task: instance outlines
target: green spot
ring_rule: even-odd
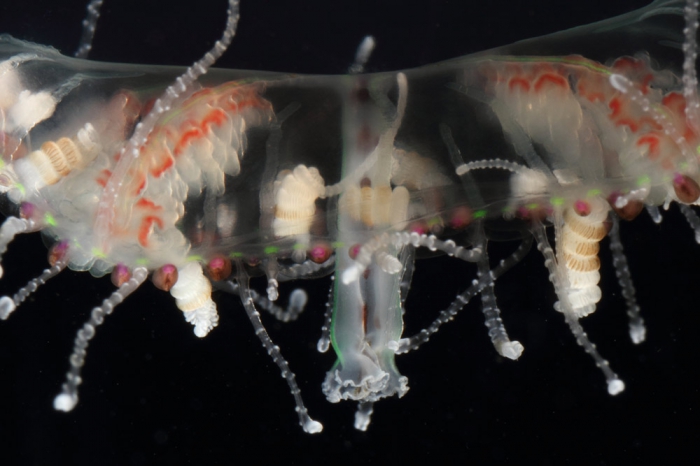
[[[525,207],[530,210],[534,210],[540,207],[541,206],[537,203],[529,203],[531,204],[527,204]]]
[[[592,189],[587,192],[587,197],[593,197],[597,196],[601,194],[601,190],[599,189]]]
[[[560,206],[564,204],[565,199],[562,197],[552,197],[550,200],[551,205],[556,206]]]
[[[430,227],[441,224],[441,221],[439,217],[435,217],[427,221],[428,226]]]
[[[18,184],[15,184],[15,188],[16,188],[21,192],[23,196],[27,193],[26,192],[24,185],[20,183],[16,183]]]
[[[696,147],[696,153],[700,154],[700,145]]]
[[[203,261],[203,257],[200,255],[190,255],[192,256],[188,256],[186,259],[187,262],[198,262]]]
[[[44,220],[47,225],[52,226],[56,226],[57,223],[55,219],[50,213],[46,213],[44,216]]]
[[[487,211],[482,209],[483,210],[478,210],[473,213],[473,218],[475,218],[476,219],[485,217],[487,213]]]
[[[294,250],[305,250],[307,246],[306,244],[302,243],[295,243],[293,247]]]
[[[488,57],[492,60],[522,62],[549,62],[569,64],[580,66],[605,75],[612,75],[611,71],[604,67],[596,63],[593,63],[582,58],[572,57],[497,57]]]
[[[93,247],[91,250],[91,254],[95,257],[103,259],[104,258],[106,258],[106,254],[103,251],[96,247]]]
[[[510,213],[514,211],[515,209],[511,206],[506,206],[501,209],[503,213]]]
[[[135,261],[137,265],[143,266],[147,266],[149,262],[150,261],[146,258],[139,258]]]
[[[343,248],[345,245],[345,243],[340,241],[335,241],[337,242],[332,242],[331,245],[334,249]]]
[[[230,258],[239,258],[243,257],[243,253],[239,252],[231,252],[229,255]]]
[[[650,184],[650,177],[646,175],[643,175],[637,179],[637,185],[640,186],[646,185]]]
[[[264,252],[266,255],[270,255],[275,254],[279,251],[279,247],[273,246],[268,246],[264,248]]]

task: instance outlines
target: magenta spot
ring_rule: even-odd
[[[466,207],[462,207],[455,209],[450,220],[450,227],[457,230],[462,229],[466,227],[471,223],[472,219],[472,213],[470,209]]]
[[[331,253],[331,248],[324,244],[320,244],[322,245],[317,245],[312,247],[308,252],[310,260],[316,263],[322,263],[326,261],[330,257]]]
[[[52,246],[49,251],[48,256],[48,261],[52,267],[60,260],[64,260],[67,254],[68,250],[68,241],[59,241]]]
[[[131,277],[131,272],[129,268],[122,263],[116,265],[111,274],[111,281],[115,286],[119,287],[128,281]]]
[[[26,219],[30,219],[34,217],[37,212],[37,208],[33,203],[27,202],[23,202],[20,206],[20,217]]]
[[[159,289],[166,291],[170,291],[173,285],[177,282],[178,276],[178,271],[176,267],[171,264],[166,264],[158,269],[153,273],[152,280],[155,286]]]
[[[207,274],[212,280],[216,281],[220,281],[227,278],[231,275],[232,271],[232,265],[231,261],[227,258],[221,256],[217,256],[210,259],[205,270]]]
[[[220,257],[215,257],[209,261],[209,267],[215,269],[223,268],[225,266],[224,261],[224,259]]]
[[[591,208],[590,204],[586,201],[581,200],[577,200],[574,204],[574,209],[578,215],[582,216],[586,216],[590,214],[591,210]]]
[[[359,253],[361,246],[360,244],[355,244],[349,248],[348,253],[349,257],[354,260],[356,258]]]
[[[420,223],[415,223],[417,224],[414,224],[409,227],[409,231],[412,233],[416,233],[420,235],[426,234],[428,230],[426,226],[425,225]]]

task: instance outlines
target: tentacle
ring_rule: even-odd
[[[92,48],[92,44],[96,28],[97,22],[100,16],[100,10],[104,0],[91,0],[87,7],[87,17],[82,21],[83,30],[79,45],[74,55],[77,58],[86,59],[89,53]]]
[[[523,345],[519,342],[510,340],[500,315],[500,310],[497,304],[494,286],[495,280],[493,273],[490,269],[489,260],[484,237],[484,243],[482,247],[484,252],[477,263],[478,267],[477,280],[485,284],[481,292],[482,309],[485,319],[485,326],[489,329],[488,334],[497,352],[502,356],[516,361],[521,355],[523,351]]]
[[[30,218],[28,219],[20,218],[11,216],[6,219],[0,227],[0,278],[2,277],[4,272],[1,264],[2,256],[7,250],[9,243],[19,234],[35,232],[44,228],[45,227],[44,223]]]
[[[256,305],[270,314],[278,320],[285,323],[294,321],[298,319],[305,309],[308,301],[308,296],[305,290],[298,288],[293,290],[289,295],[287,307],[283,308],[270,301],[267,297],[261,295],[251,288],[250,293]],[[220,281],[213,285],[218,289],[234,295],[240,296],[241,290],[237,282],[230,281]]]
[[[698,97],[698,84],[696,68],[697,54],[698,8],[700,4],[697,0],[687,0],[684,14],[686,25],[684,29],[685,40],[683,46],[684,55],[683,72],[684,97],[686,103],[685,112],[687,121],[696,133],[700,133],[700,100]]]
[[[366,431],[371,421],[371,417],[373,410],[374,402],[359,402],[355,415],[354,428],[361,431]]]
[[[326,261],[319,263],[309,260],[307,260],[300,264],[294,264],[290,266],[280,266],[278,278],[281,281],[287,281],[291,280],[316,278],[328,275],[332,270],[335,265],[335,256],[331,255]]]
[[[539,222],[535,222],[532,229],[538,248],[545,258],[545,265],[549,271],[549,279],[559,300],[559,306],[577,342],[591,356],[606,378],[609,394],[616,395],[624,390],[624,384],[610,367],[608,362],[598,352],[595,345],[590,340],[580,324],[567,294],[568,282],[566,275],[561,268],[557,266],[557,259],[547,239],[545,227]]]
[[[331,285],[329,291],[324,314],[324,322],[321,329],[322,330],[322,334],[317,344],[317,350],[322,353],[327,352],[330,346],[331,340],[330,336],[333,313],[333,296],[335,285],[333,282],[335,281],[335,276],[331,276]]]
[[[0,297],[0,320],[6,320],[10,315],[23,302],[42,285],[65,269],[68,262],[66,259],[59,259],[54,265],[49,268],[44,270],[41,275],[29,281],[25,286],[21,288],[14,294],[12,298],[5,296]]]
[[[619,219],[617,215],[612,215],[613,225],[609,234],[610,240],[610,247],[613,257],[613,263],[620,287],[627,306],[627,314],[629,318],[629,329],[631,338],[634,344],[638,344],[644,341],[646,336],[646,327],[640,313],[640,309],[635,296],[636,291],[631,277],[627,259],[625,255],[619,232],[620,224]]]
[[[102,324],[105,317],[113,312],[114,308],[137,289],[146,279],[148,275],[147,269],[143,267],[138,267],[133,270],[131,279],[118,288],[111,296],[103,301],[102,305],[94,308],[91,313],[89,319],[78,332],[75,339],[73,352],[70,357],[70,368],[66,376],[66,381],[62,387],[62,392],[54,398],[54,406],[56,410],[67,412],[72,410],[78,402],[78,387],[82,381],[80,374],[83,366],[89,341],[95,336],[96,327]]]
[[[373,36],[368,35],[364,37],[357,50],[354,62],[349,68],[349,74],[359,74],[364,72],[365,66],[369,59],[376,45],[376,42]]]
[[[255,307],[249,284],[249,279],[242,264],[238,263],[238,281],[240,288],[240,295],[242,303],[258,337],[266,350],[280,370],[283,378],[287,381],[292,394],[295,400],[297,413],[299,417],[300,424],[305,432],[310,433],[318,433],[322,431],[323,427],[321,423],[312,419],[309,415],[301,397],[300,390],[295,379],[295,374],[291,371],[287,362],[282,355],[278,346],[274,345],[269,335],[263,325],[259,313]]]
[[[657,206],[647,204],[645,207],[647,211],[647,212],[652,219],[654,223],[659,224],[662,222],[663,218]]]
[[[388,273],[399,273],[403,268],[396,258],[382,251],[385,247],[392,245],[399,247],[411,245],[415,247],[425,247],[432,251],[439,250],[447,254],[468,262],[477,262],[483,254],[483,248],[475,247],[469,250],[457,245],[451,240],[443,241],[432,235],[419,234],[415,232],[410,233],[404,232],[384,233],[371,239],[361,247],[356,257],[354,267],[347,268],[343,273],[341,279],[346,284],[358,279],[374,259],[382,270]]]
[[[457,314],[470,300],[484,289],[489,283],[494,281],[522,260],[529,251],[532,244],[532,237],[526,237],[515,251],[506,259],[500,261],[499,265],[489,273],[482,276],[480,280],[474,280],[469,288],[457,296],[447,309],[443,310],[435,320],[427,327],[414,336],[403,338],[398,342],[396,353],[400,354],[415,350],[428,341],[430,337],[438,331],[442,325],[452,320]]]
[[[678,206],[682,214],[683,214],[691,228],[694,230],[696,243],[700,243],[700,218],[697,213],[693,210],[691,206],[679,203]]]
[[[104,250],[114,219],[114,206],[119,196],[127,174],[134,160],[139,157],[141,148],[146,142],[162,115],[172,107],[181,97],[190,93],[197,79],[206,73],[209,69],[226,50],[230,44],[236,32],[239,18],[239,0],[229,0],[229,8],[227,14],[227,23],[221,39],[216,42],[211,50],[201,59],[188,68],[184,74],[177,78],[175,83],[168,87],[162,96],[156,100],[151,111],[136,126],[132,136],[121,152],[120,158],[104,188],[98,207],[98,211],[94,229],[96,237],[102,244],[96,246]]]

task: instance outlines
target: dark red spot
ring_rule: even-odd
[[[686,204],[692,204],[700,198],[700,187],[696,181],[685,175],[677,174],[673,180],[673,185],[675,193],[680,201]]]
[[[23,202],[20,206],[19,213],[20,211],[20,217],[24,219],[32,219],[38,212],[38,210],[34,204],[29,202]]]
[[[152,276],[152,281],[157,288],[166,292],[170,290],[178,280],[178,272],[177,267],[171,264],[166,264],[161,267],[154,272]]]
[[[308,252],[310,260],[318,264],[326,262],[330,257],[332,253],[332,250],[330,246],[326,244],[317,244],[312,247]]]
[[[591,208],[590,204],[586,201],[582,200],[578,200],[574,202],[574,206],[573,207],[575,212],[580,216],[588,216],[591,212]]]
[[[461,206],[454,209],[451,216],[449,223],[450,227],[456,230],[460,230],[466,228],[471,222],[473,218],[471,209],[465,206]]]
[[[51,266],[55,266],[58,261],[65,259],[69,249],[67,241],[59,241],[50,247],[48,255],[48,261]]]
[[[115,266],[111,273],[110,277],[113,284],[117,287],[121,286],[128,281],[131,277],[131,272],[128,267],[120,263]]]
[[[351,259],[355,260],[360,251],[361,248],[361,244],[353,244],[348,250],[348,254]]]
[[[211,259],[206,266],[205,271],[210,279],[214,281],[219,281],[223,280],[227,278],[231,275],[232,271],[232,265],[230,259],[222,256],[218,256]]]

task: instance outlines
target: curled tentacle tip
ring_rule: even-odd
[[[305,290],[300,288],[295,288],[292,292],[289,297],[290,307],[303,311],[308,301],[308,295]]]
[[[77,404],[78,400],[77,396],[65,393],[61,393],[55,397],[54,402],[54,409],[58,411],[68,412],[72,410]]]
[[[277,287],[273,285],[271,285],[266,289],[268,300],[273,302],[277,300],[279,297],[279,292]]]
[[[307,433],[313,434],[322,432],[323,428],[323,425],[319,422],[310,418],[304,422],[302,426],[303,430]]]
[[[321,353],[324,353],[328,351],[329,347],[329,340],[326,338],[320,338],[317,344],[317,351]]]
[[[509,342],[505,342],[498,346],[497,350],[501,356],[513,360],[517,360],[521,356],[524,349],[523,345],[517,341],[511,341]]]
[[[368,429],[370,422],[370,417],[361,413],[356,413],[355,416],[354,429],[364,432]]]
[[[623,381],[619,379],[615,378],[616,379],[609,380],[608,383],[608,391],[610,395],[616,395],[620,393],[625,390],[625,385]]]
[[[393,351],[397,354],[402,354],[407,352],[410,351],[410,346],[411,342],[410,338],[403,338],[398,341],[398,347]]]
[[[12,298],[8,296],[2,296],[0,299],[0,320],[6,320],[9,316],[16,308],[16,306]]]
[[[630,337],[634,344],[639,344],[645,341],[646,337],[646,328],[642,325],[630,327]]]

